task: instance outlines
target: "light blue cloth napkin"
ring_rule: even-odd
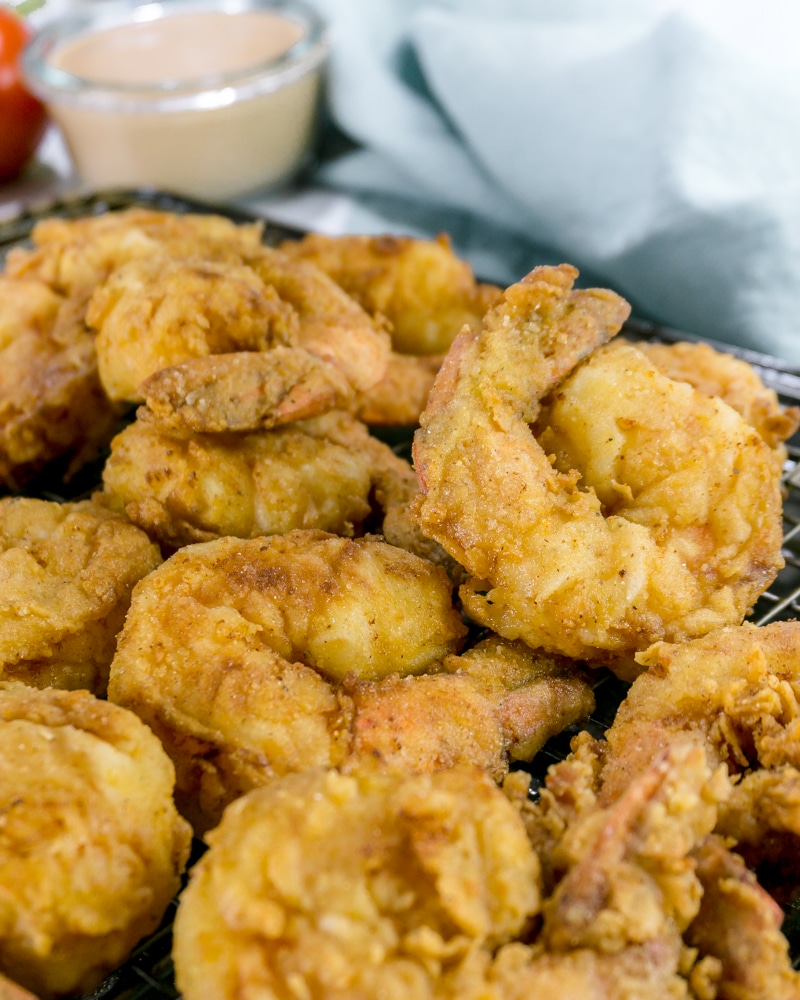
[[[633,0],[599,4],[555,0],[311,0],[331,25],[333,45],[328,85],[329,115],[358,148],[319,166],[317,182],[357,194],[361,209],[348,222],[349,231],[405,230],[424,235],[446,229],[482,276],[508,284],[537,263],[569,261],[582,268],[582,283],[601,281],[626,295],[639,313],[668,325],[769,353],[800,367],[800,5],[779,0],[692,0]]]

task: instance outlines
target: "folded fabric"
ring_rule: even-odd
[[[329,115],[356,148],[319,165],[314,180],[356,194],[374,229],[452,230],[455,244],[487,278],[512,282],[536,262],[570,260],[582,269],[584,281],[599,279],[629,297],[638,313],[666,324],[775,355],[800,367],[800,63],[794,50],[800,33],[800,7],[776,0],[761,3],[659,0],[597,4],[547,0],[311,0],[331,25],[333,46],[328,86]]]

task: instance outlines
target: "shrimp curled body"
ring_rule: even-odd
[[[660,373],[629,344],[598,349],[616,333],[628,314],[628,305],[611,291],[573,291],[574,267],[538,268],[511,289],[487,315],[481,331],[466,330],[457,339],[444,364],[415,437],[414,456],[423,495],[415,511],[422,531],[442,544],[473,576],[461,590],[468,615],[504,636],[577,658],[607,662],[645,648],[656,640],[683,641],[726,624],[738,623],[780,568],[781,499],[770,446],[730,407]]]

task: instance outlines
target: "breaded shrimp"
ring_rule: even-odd
[[[762,438],[728,405],[663,376],[631,345],[596,349],[617,332],[629,306],[609,291],[571,291],[574,268],[540,268],[507,291],[503,300],[487,314],[482,331],[461,334],[446,359],[415,438],[414,455],[423,495],[415,511],[421,528],[452,554],[473,577],[460,592],[469,617],[501,634],[577,658],[609,663],[664,638],[678,642],[741,620],[781,567],[781,494],[773,454]],[[533,422],[543,444],[529,430]]]
[[[271,775],[341,762],[349,741],[346,719],[334,686],[338,680],[421,673],[461,646],[465,629],[451,602],[452,586],[445,572],[427,561],[372,537],[350,540],[316,531],[295,531],[288,534],[250,540],[227,538],[182,548],[137,587],[112,666],[108,697],[135,710],[161,737],[179,768],[179,796],[197,825],[199,814],[217,818],[223,805],[241,791],[265,782]]]
[[[100,377],[111,398],[141,401],[146,397],[142,384],[149,379],[146,392],[155,416],[168,426],[198,431],[248,430],[317,414],[376,384],[385,373],[390,351],[389,336],[367,313],[322,271],[301,262],[292,262],[278,251],[266,247],[247,253],[237,263],[164,255],[145,260],[135,260],[117,269],[92,295],[86,321],[96,330]],[[265,355],[253,361],[242,360],[241,351]]]
[[[450,603],[451,584],[442,569],[372,537],[350,541],[319,532],[296,531],[284,536],[244,541],[229,538],[183,548],[137,588],[111,671],[109,697],[133,709],[157,732],[178,767],[178,803],[199,831],[214,825],[227,802],[278,775],[324,766],[349,770],[365,759],[413,771],[429,771],[466,763],[478,765],[499,781],[513,760],[530,759],[550,735],[588,715],[594,704],[589,678],[574,664],[498,638],[487,639],[462,655],[454,655],[464,640],[464,625]]]
[[[338,411],[270,430],[237,434],[199,434],[189,437],[163,431],[158,424],[143,420],[141,416],[114,439],[103,472],[104,494],[109,502],[161,543],[170,548],[227,535],[244,538],[285,533],[296,528],[315,528],[345,536],[380,530],[388,513],[387,535],[394,541],[401,531],[404,507],[417,492],[417,481],[411,467],[353,417]],[[426,555],[431,546],[417,532],[403,536],[401,546]]]
[[[122,627],[134,585],[162,562],[160,552],[142,530],[95,501],[60,503],[28,498],[7,498],[0,500],[0,679],[19,679],[35,687],[86,688],[98,695],[105,695],[110,664],[115,652],[117,634]]]
[[[253,431],[267,429],[328,412],[332,409],[351,409],[355,398],[355,391],[339,369],[300,348],[278,345],[265,352],[237,352],[195,358],[152,373],[138,388],[146,405],[138,410],[139,417],[166,431],[189,434]]]
[[[372,426],[416,426],[445,353],[464,325],[478,326],[486,310],[499,297],[501,289],[493,285],[476,282],[468,264],[453,253],[448,237],[441,235],[435,241],[391,236],[327,236],[312,234],[298,241],[285,241],[280,248],[291,257],[312,262],[326,272],[373,316],[386,320],[393,346],[385,376],[373,387],[360,394],[354,412]]]
[[[393,350],[401,355],[422,356],[444,354],[465,324],[478,325],[487,309],[500,296],[500,288],[476,281],[469,264],[454,253],[448,237],[442,234],[433,241],[391,235],[374,236],[348,235],[331,237],[320,234],[311,234],[298,241],[284,241],[279,248],[293,259],[307,261],[322,269],[372,315],[385,317],[390,326]]]
[[[745,361],[718,350],[705,343],[680,342],[672,344],[637,342],[636,345],[660,371],[677,381],[686,381],[707,396],[717,396],[742,415],[749,424],[754,427],[769,445],[784,455],[783,443],[800,427],[800,408],[783,406],[774,390],[765,386],[756,369]]]
[[[140,383],[155,372],[190,358],[240,351],[266,351],[275,344],[288,344],[297,336],[297,319],[291,308],[246,265],[194,257],[179,258],[158,254],[145,259],[132,261],[115,269],[106,281],[96,288],[87,307],[87,324],[97,332],[96,345],[100,378],[107,394],[114,400],[141,401]]]
[[[368,425],[376,427],[415,427],[425,407],[436,377],[443,361],[443,355],[410,356],[393,352],[390,356],[384,377],[371,389],[360,394],[355,401],[355,413]]]
[[[729,839],[751,867],[764,873],[765,885],[788,901],[799,887],[793,872],[800,834],[800,622],[790,621],[760,627],[749,624],[724,628],[696,640],[679,644],[658,643],[636,657],[647,671],[635,680],[606,735],[608,752],[603,774],[602,799],[611,801],[665,747],[682,738],[701,744],[711,763],[724,763],[737,780],[728,802],[721,806],[716,831]]]
[[[361,682],[345,687],[353,703],[353,740],[343,768],[363,759],[378,759],[392,766],[415,772],[450,767],[465,760],[479,764],[499,782],[506,775],[510,761],[531,761],[548,739],[572,724],[586,719],[596,705],[588,673],[564,658],[534,651],[520,642],[510,642],[494,636],[486,638],[462,654],[445,656],[439,672],[407,677],[389,676],[378,682]]]
[[[255,249],[261,245],[264,224],[258,222],[238,224],[217,214],[180,213],[133,207],[128,209],[72,219],[53,217],[38,221],[31,234],[33,248],[15,247],[7,255],[4,268],[10,277],[40,280],[58,293],[85,303],[97,285],[104,281],[115,269],[130,261],[147,259],[169,247],[177,256],[196,256],[201,252],[207,258],[236,259],[239,253]]]
[[[763,889],[739,856],[731,852],[720,837],[710,837],[694,854],[697,876],[703,889],[699,913],[687,930],[686,939],[688,944],[719,962],[720,972],[716,983],[718,996],[724,1000],[796,1000],[800,993],[800,972],[792,968],[787,940],[781,931],[784,915],[782,909]]]
[[[0,275],[0,485],[17,491],[57,458],[67,462],[66,479],[97,455],[113,436],[121,413],[105,396],[98,377],[93,338],[83,322],[81,310],[38,280],[14,280]]]
[[[757,626],[748,623],[723,628],[690,642],[674,644],[660,642],[636,656],[638,663],[647,669],[633,683],[606,735],[609,751],[603,774],[603,798],[611,800],[666,746],[679,737],[689,737],[703,745],[712,762],[725,762],[734,774],[745,774],[753,769],[800,765],[800,622],[790,621]]]
[[[178,887],[189,854],[190,830],[176,812],[173,801],[174,769],[155,736],[131,713],[82,691],[38,690],[17,682],[1,682],[0,691],[0,971],[43,999],[90,992],[126,958],[136,943],[156,929]]]
[[[176,915],[173,950],[177,984],[186,1000],[249,1000],[295,996],[333,1000],[392,1000],[495,996],[472,990],[474,972],[489,962],[492,949],[521,933],[539,907],[538,864],[516,809],[481,771],[461,766],[421,777],[363,768],[348,776],[321,770],[285,777],[244,797],[228,809],[220,826],[209,835],[210,848],[194,870]]]

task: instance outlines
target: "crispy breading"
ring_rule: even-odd
[[[766,387],[755,368],[745,361],[718,350],[705,343],[682,342],[667,344],[646,341],[635,344],[658,369],[674,380],[687,382],[707,396],[718,396],[743,416],[746,421],[757,430],[767,443],[785,458],[785,450],[780,446],[800,427],[800,408],[783,406],[774,390]]]
[[[762,888],[740,857],[730,852],[722,839],[714,837],[708,839],[695,853],[697,875],[703,889],[699,913],[687,931],[687,942],[703,954],[717,959],[721,970],[717,983],[717,996],[723,1000],[796,1000],[800,994],[800,972],[792,968],[787,941],[781,931],[784,915],[780,907]]]
[[[591,714],[595,703],[588,673],[579,669],[572,661],[531,650],[522,643],[488,637],[460,655],[445,656],[440,673],[411,677],[388,677],[378,682],[361,682],[347,689],[353,700],[353,740],[344,768],[361,759],[374,758],[411,772],[445,768],[466,760],[479,764],[500,782],[507,772],[510,760],[531,760],[550,737]]]
[[[147,259],[169,247],[177,256],[196,255],[201,246],[205,257],[235,260],[239,252],[251,250],[261,245],[264,224],[258,222],[237,224],[218,214],[180,213],[133,207],[128,209],[71,219],[54,216],[40,220],[33,228],[31,235],[32,247],[14,247],[8,253],[5,263],[6,274],[15,278],[35,278],[60,293],[86,303],[96,286],[106,279],[113,270],[131,260]]]
[[[405,516],[405,507],[418,490],[417,480],[409,464],[367,431],[366,426],[344,412],[333,411],[318,417],[268,430],[249,433],[179,435],[162,430],[158,424],[138,418],[114,439],[103,472],[104,496],[162,544],[171,547],[228,535],[246,538],[284,533],[299,528],[316,528],[345,536],[383,530],[389,540],[419,554],[431,555],[434,547]]]
[[[100,379],[108,396],[116,400],[142,402],[141,383],[155,372],[192,358],[238,351],[266,351],[273,346],[291,344],[297,337],[298,323],[293,309],[247,265],[205,259],[201,256],[180,257],[159,254],[119,266],[95,290],[87,307],[86,322],[97,333],[96,346]]]
[[[500,295],[498,286],[476,282],[471,267],[453,252],[449,238],[443,234],[433,241],[402,236],[367,236],[357,235],[331,236],[311,234],[298,241],[286,240],[281,245],[281,250],[292,258],[311,262],[326,272],[371,314],[384,317],[390,324],[393,350],[404,355],[434,355],[444,353],[465,324],[479,324],[486,310]]]
[[[21,680],[36,687],[86,688],[98,695],[105,695],[109,668],[116,649],[116,637],[123,624],[134,585],[161,562],[160,552],[143,531],[123,517],[92,501],[60,503],[30,498],[5,498],[0,501],[0,678]]]
[[[139,419],[146,420],[164,430],[185,434],[240,432],[267,429],[328,412],[332,409],[351,409],[355,398],[354,390],[341,370],[301,348],[277,345],[266,351],[252,352],[241,351],[195,358],[155,372],[140,385],[139,390],[146,405],[137,411]]]
[[[456,997],[459,979],[475,965],[476,954],[488,959],[493,948],[521,932],[539,906],[538,865],[516,810],[486,776],[476,769],[458,768],[418,777],[362,769],[349,776],[319,771],[290,776],[249,794],[228,809],[221,825],[208,836],[211,846],[194,871],[176,914],[174,954],[177,984],[186,1000],[219,1000],[297,996],[345,1000]]]
[[[771,448],[733,409],[661,374],[630,344],[597,349],[617,332],[629,306],[609,291],[571,291],[576,271],[566,266],[538,269],[509,290],[487,315],[481,332],[462,333],[447,356],[414,439],[415,464],[424,496],[414,508],[420,525],[473,576],[460,590],[469,617],[507,636],[574,657],[609,663],[662,639],[680,641],[741,620],[783,564],[780,485]],[[529,430],[534,421],[541,443]]]
[[[131,712],[98,700],[85,691],[37,690],[17,682],[1,682],[0,693],[0,970],[42,998],[89,992],[127,957],[134,945],[158,926],[176,890],[189,853],[190,830],[173,805],[174,768],[155,737]]]
[[[453,252],[448,237],[442,234],[433,241],[394,236],[328,236],[312,234],[298,241],[284,241],[280,248],[291,257],[312,262],[327,273],[374,317],[386,320],[393,346],[385,376],[372,388],[359,395],[356,412],[368,425],[413,427],[418,421],[445,353],[464,325],[478,326],[485,312],[502,292],[494,285],[476,282],[470,266]]]
[[[594,704],[589,677],[570,662],[491,637],[462,655],[454,655],[465,637],[460,617],[450,603],[451,585],[444,571],[425,560],[371,537],[350,541],[320,532],[296,531],[287,535],[243,541],[230,538],[183,548],[137,587],[111,670],[109,698],[135,710],[158,734],[177,765],[179,805],[199,831],[214,825],[225,805],[237,796],[280,775],[321,766],[352,769],[364,758],[413,771],[429,771],[467,762],[480,766],[500,780],[513,760],[530,759],[548,737],[589,714]]]
[[[646,671],[635,680],[606,735],[610,753],[603,772],[604,798],[613,799],[661,750],[679,736],[691,737],[701,743],[712,761],[725,762],[733,774],[744,774],[752,768],[800,767],[800,622],[790,621],[758,626],[749,623],[720,629],[689,643],[658,643],[636,657]]]
[[[222,806],[237,794],[278,774],[341,762],[350,737],[334,683],[346,677],[374,679],[391,674],[421,673],[461,645],[465,629],[451,602],[452,585],[442,568],[372,537],[350,540],[317,531],[296,531],[289,534],[250,540],[227,538],[182,548],[137,587],[111,669],[108,697],[135,710],[159,734],[178,766],[178,789],[182,806],[197,827],[217,819]]]
[[[390,356],[385,375],[373,388],[360,394],[355,402],[355,413],[367,424],[377,427],[415,427],[424,408],[443,359],[443,355],[414,356],[394,353]]]
[[[0,485],[17,491],[56,458],[68,461],[67,478],[96,456],[113,435],[119,420],[120,411],[107,400],[99,381],[93,338],[74,303],[51,291],[45,284],[35,280],[14,280],[0,274]]]

